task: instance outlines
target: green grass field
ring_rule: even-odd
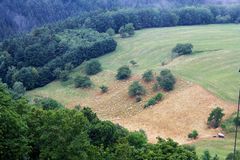
[[[103,66],[104,72],[99,75],[93,77],[96,87],[102,84],[106,84],[111,83],[118,68],[123,65],[128,65],[130,60],[134,60],[139,64],[135,67],[132,66],[133,74],[141,75],[146,69],[151,69],[158,73],[162,68],[162,62],[169,62],[165,67],[169,68],[179,77],[196,83],[201,85],[208,90],[225,100],[236,103],[238,91],[240,84],[240,73],[238,73],[240,66],[240,25],[232,24],[228,25],[216,25],[194,26],[177,27],[148,29],[137,31],[135,36],[127,39],[122,39],[117,36],[115,38],[118,43],[117,51],[98,58]],[[69,82],[63,83],[56,81],[51,83],[44,87],[36,89],[27,93],[30,96],[47,96],[55,99],[64,104],[68,104],[80,98],[91,96],[91,92],[79,89],[75,89],[71,79]],[[198,153],[202,153],[204,149],[209,149],[211,152],[219,154],[223,160],[226,154],[232,151],[232,144],[233,142],[232,135],[225,140],[205,140],[196,143]],[[192,43],[194,46],[194,53],[193,55],[181,57],[170,61],[171,57],[171,49],[178,43]],[[74,77],[80,73],[82,69],[81,65],[72,72],[70,77]]]
[[[195,143],[197,153],[199,157],[202,156],[203,152],[206,150],[208,150],[213,157],[216,153],[219,156],[220,160],[225,160],[226,156],[231,152],[233,152],[234,136],[233,134],[228,134],[226,138],[225,139],[221,139],[205,140],[200,141]],[[238,141],[237,145],[239,151],[240,147],[240,137],[239,136]]]

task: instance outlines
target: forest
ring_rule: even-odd
[[[122,8],[142,8],[147,7],[166,8],[170,8],[178,6],[190,5],[207,4],[226,3],[235,2],[239,0],[225,1],[227,0],[216,0],[212,1],[208,0],[130,0],[132,1],[124,0],[63,0],[59,0],[55,1],[49,0],[19,0],[15,1],[7,0],[2,0],[0,3],[0,40],[6,37],[27,31],[31,30],[33,28],[41,26],[47,23],[51,23],[55,22],[91,11],[99,11],[114,10]]]
[[[114,11],[100,12],[91,12],[79,17],[71,18],[64,21],[33,30],[31,33],[16,37],[4,40],[0,45],[0,76],[3,82],[7,83],[11,88],[15,82],[22,82],[27,89],[31,89],[43,86],[56,79],[58,77],[54,73],[55,70],[64,70],[64,65],[69,64],[74,67],[91,58],[95,58],[115,50],[117,45],[111,36],[104,33],[109,29],[113,29],[117,33],[122,26],[131,23],[136,30],[146,28],[175,26],[180,25],[195,25],[202,24],[225,23],[238,23],[240,20],[240,6],[234,6],[189,7],[175,9],[122,9]],[[71,46],[66,39],[80,36],[81,38],[77,40],[78,44],[74,46]],[[72,29],[81,29],[81,31],[75,31]]]

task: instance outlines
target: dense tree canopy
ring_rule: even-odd
[[[171,140],[167,140],[159,139],[158,143],[154,144],[147,143],[147,138],[143,131],[132,133],[118,125],[113,124],[109,121],[101,121],[97,118],[96,114],[92,112],[90,108],[76,109],[71,110],[62,108],[61,110],[51,106],[56,104],[49,101],[43,104],[49,109],[43,110],[41,106],[29,105],[25,99],[16,100],[12,99],[12,96],[3,84],[0,84],[0,119],[2,123],[0,123],[0,159],[54,159],[52,160],[64,159],[99,160],[110,159],[116,160],[124,158],[130,160],[155,159],[163,159],[167,160],[178,159],[187,159],[198,160],[194,150],[191,151]]]

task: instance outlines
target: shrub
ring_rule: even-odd
[[[129,87],[129,91],[128,92],[129,96],[138,96],[145,95],[146,91],[144,87],[140,84],[139,83],[138,81],[134,81]]]
[[[153,80],[154,78],[152,70],[149,70],[145,72],[144,73],[142,76],[142,78],[145,82],[149,82]]]
[[[146,108],[150,106],[152,106],[156,104],[160,101],[162,100],[163,96],[163,94],[162,93],[158,93],[158,94],[149,100],[148,101],[144,106],[144,108]]]
[[[81,87],[79,88],[87,88],[91,87],[92,83],[89,77],[85,76],[77,76],[74,80],[75,87],[77,88]]]
[[[132,60],[130,62],[131,65],[135,66],[137,63],[136,61]]]
[[[98,88],[100,88],[102,93],[104,93],[108,92],[108,87],[104,85],[103,85]]]
[[[188,134],[188,138],[192,139],[196,139],[198,136],[198,132],[195,130],[192,131],[192,132]]]
[[[110,28],[105,32],[110,36],[114,36],[115,34],[115,33],[114,29]]]
[[[219,127],[219,126],[224,115],[223,111],[224,110],[218,107],[217,107],[213,109],[208,118],[208,123],[209,127],[215,128]]]
[[[55,100],[50,98],[44,98],[42,99],[41,99],[37,101],[37,105],[41,106],[44,110],[50,110],[64,108],[64,106]]]
[[[162,93],[158,93],[154,98],[157,102],[161,101],[163,97],[163,94]]]
[[[128,66],[123,66],[119,68],[118,71],[117,76],[116,74],[116,79],[121,80],[128,79],[131,75],[131,71]]]
[[[193,45],[189,43],[185,43],[187,44],[177,44],[172,50],[172,56],[175,57],[183,55],[190,54],[192,53]]]
[[[175,78],[172,74],[170,70],[166,69],[162,71],[161,72],[159,77],[157,77],[158,84],[160,85],[161,89],[162,88],[167,91],[173,90],[174,86],[176,82]]]
[[[102,68],[100,62],[97,60],[92,60],[88,62],[85,67],[85,71],[87,75],[94,75],[102,71]]]

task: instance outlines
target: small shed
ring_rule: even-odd
[[[225,138],[225,135],[222,133],[218,133],[218,137],[221,138]]]

